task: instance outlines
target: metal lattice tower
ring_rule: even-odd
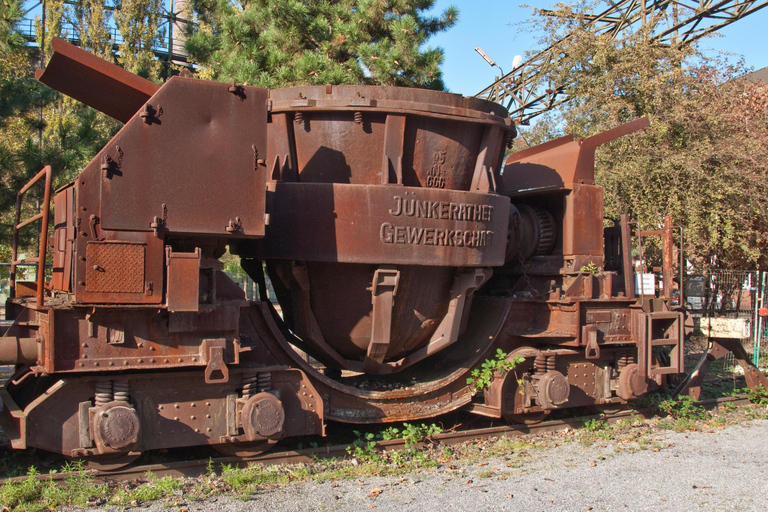
[[[768,0],[619,0],[599,15],[584,16],[585,24],[583,28],[598,34],[609,34],[615,37],[630,26],[647,23],[651,20],[661,20],[654,29],[653,38],[661,43],[677,43],[687,44],[730,24],[768,5]],[[565,90],[569,83],[553,83],[548,81],[542,69],[561,60],[563,56],[562,46],[573,36],[569,35],[544,50],[537,53],[475,96],[502,104],[520,124],[527,124],[533,118],[569,100]],[[662,16],[670,12],[673,16]]]

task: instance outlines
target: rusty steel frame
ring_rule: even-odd
[[[515,127],[502,107],[476,99],[430,91],[366,86],[301,87],[273,90],[174,77],[148,96],[109,143],[54,200],[54,296],[36,303],[18,296],[7,303],[15,323],[0,340],[0,361],[19,367],[0,395],[5,405],[0,420],[14,448],[39,447],[109,468],[129,462],[144,450],[209,444],[226,454],[264,452],[282,437],[324,434],[325,422],[376,423],[425,419],[459,409],[516,423],[539,421],[558,408],[615,405],[638,397],[683,371],[683,313],[671,309],[673,223],[667,218],[663,229],[634,236],[662,235],[664,295],[650,300],[636,297],[631,252],[632,222],[626,216],[604,233],[602,189],[594,183],[594,154],[596,146],[647,126],[645,118],[578,142],[568,136],[508,157],[503,175],[500,170],[504,149],[515,135]],[[67,74],[68,66],[105,81],[113,94],[128,88],[140,100],[144,84],[57,42],[58,52],[41,78],[95,102],[103,93]],[[525,361],[507,375],[498,375],[481,394],[472,386],[473,370],[500,352]],[[259,301],[251,301],[225,273],[220,258],[228,247],[259,286]],[[655,346],[669,353],[668,363],[654,356]],[[616,271],[601,268],[610,252]],[[267,297],[269,282],[277,297]]]

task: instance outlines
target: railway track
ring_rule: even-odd
[[[216,470],[225,465],[243,467],[254,463],[266,465],[309,463],[322,459],[336,459],[352,458],[346,450],[353,442],[295,450],[276,451],[253,457],[222,457],[131,466],[112,471],[90,469],[86,471],[96,482],[134,481],[143,479],[149,471],[159,478],[168,476],[179,477],[191,477],[200,476],[210,470],[212,464]],[[627,409],[611,413],[569,417],[543,422],[533,425],[507,425],[465,429],[439,433],[431,437],[431,441],[447,445],[454,445],[473,440],[479,440],[493,437],[538,434],[560,431],[567,428],[578,429],[589,419],[602,418],[610,424],[633,417],[647,419],[658,414],[658,409],[652,408],[643,409]],[[703,400],[698,403],[708,410],[717,410],[727,403],[737,406],[747,405],[749,401],[746,395]],[[388,451],[405,449],[405,442],[402,438],[377,442],[377,447]],[[42,473],[34,477],[39,480],[62,481],[67,478],[67,473]],[[0,483],[26,481],[29,476],[0,479]]]

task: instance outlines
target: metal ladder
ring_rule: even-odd
[[[12,238],[12,251],[10,271],[10,287],[9,294],[11,299],[16,298],[16,267],[21,264],[28,263],[37,263],[36,294],[36,303],[38,307],[43,305],[45,274],[45,263],[48,239],[47,238],[49,219],[52,183],[52,171],[50,166],[46,166],[41,170],[17,193],[15,216]],[[29,258],[18,259],[18,245],[20,229],[38,220],[42,220],[38,244],[39,248],[38,256]],[[45,177],[43,205],[40,212],[22,221],[21,215],[23,196],[38,182]]]
[[[653,379],[665,375],[680,374],[684,372],[684,356],[683,352],[684,334],[684,321],[682,312],[672,311],[658,311],[645,314],[645,332],[644,341],[639,348],[639,373]],[[665,364],[654,356],[653,349],[656,347],[669,347],[669,363]]]

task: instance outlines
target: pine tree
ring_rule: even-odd
[[[198,26],[186,43],[193,59],[204,67],[203,73],[206,77],[271,88],[307,84],[362,84],[412,86],[444,90],[440,68],[444,52],[439,48],[423,47],[429,37],[452,26],[457,21],[458,11],[452,6],[436,18],[425,14],[434,4],[434,0],[323,0],[259,0],[235,5],[226,0],[209,4],[203,0],[195,4]]]

